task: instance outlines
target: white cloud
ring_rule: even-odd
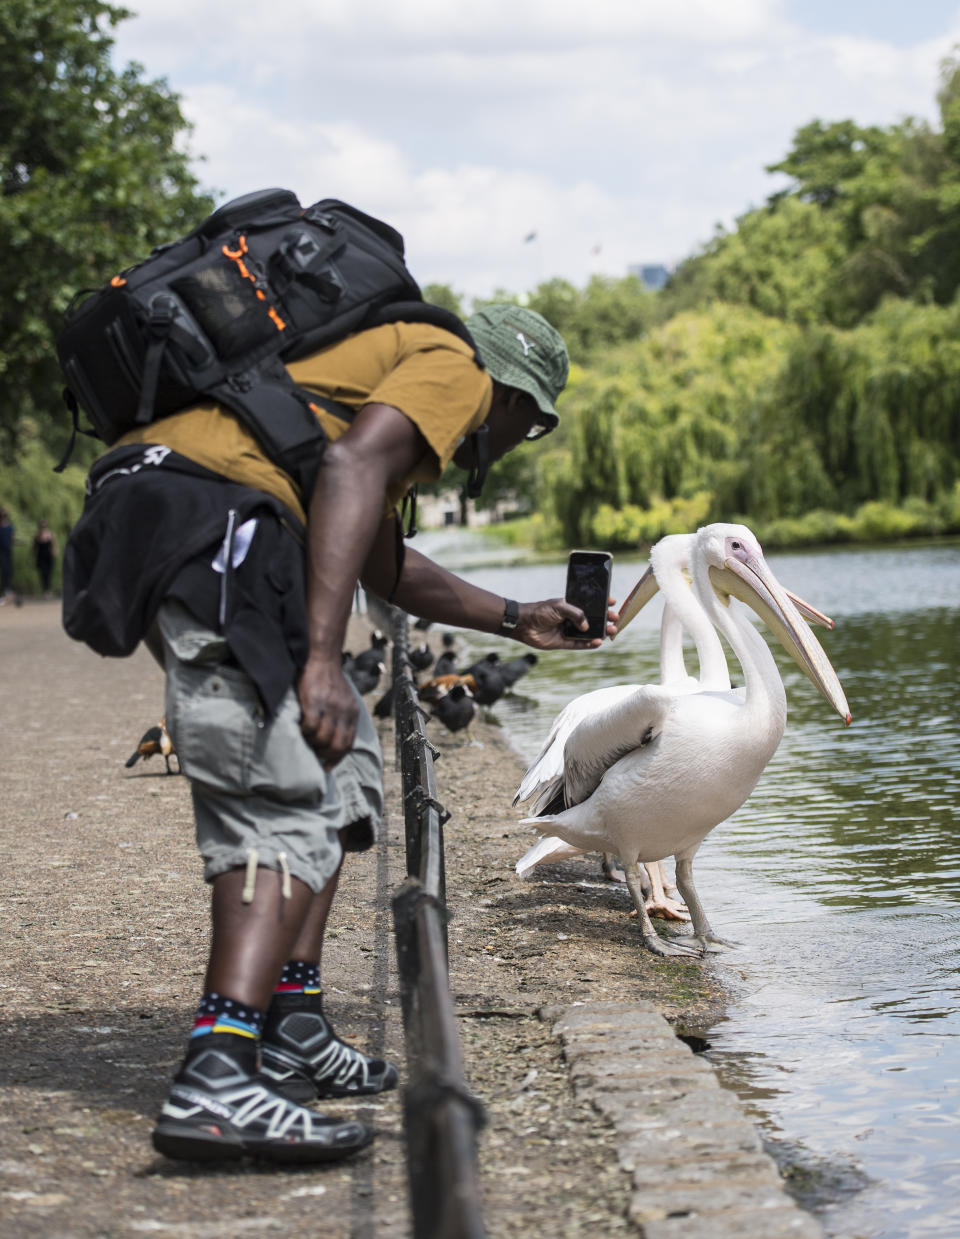
[[[908,113],[933,116],[937,61],[951,49],[952,33],[906,48],[874,39],[819,35],[788,24],[776,0],[597,0],[583,5],[564,0],[479,0],[464,6],[441,0],[303,0],[235,6],[214,0],[141,0],[139,17],[118,28],[118,57],[140,59],[151,75],[166,75],[196,128],[190,147],[207,158],[197,170],[203,182],[232,195],[270,183],[294,187],[303,199],[337,195],[387,219],[405,232],[412,269],[421,280],[440,279],[474,295],[498,285],[519,290],[557,274],[581,283],[593,270],[620,275],[630,262],[678,260],[777,186],[762,168],[785,155],[795,128],[816,117],[887,125]]]
[[[282,52],[294,62],[305,47],[348,47],[355,53],[361,40],[369,51],[468,47],[478,55],[547,47],[587,48],[600,44],[616,46],[628,41],[666,34],[691,43],[741,38],[765,30],[779,21],[779,5],[766,0],[670,0],[592,0],[587,4],[566,0],[476,0],[469,4],[454,4],[447,0],[291,0],[279,6],[271,0],[249,0],[241,6],[223,0],[143,0],[132,6],[141,29],[139,35],[125,37],[155,51],[164,46],[182,51],[194,32],[217,34],[206,52],[216,60],[231,54],[234,47],[247,48],[246,61],[254,63],[266,39],[275,40],[279,67]]]

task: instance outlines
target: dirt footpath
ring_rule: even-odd
[[[140,737],[163,713],[162,675],[144,651],[127,660],[103,660],[62,635],[56,602],[0,609],[0,794],[3,858],[0,873],[0,983],[5,1051],[0,1062],[0,1236],[4,1239],[92,1239],[150,1235],[171,1239],[325,1235],[328,1239],[406,1236],[408,1222],[399,1094],[369,1104],[327,1103],[328,1113],[357,1113],[376,1124],[378,1141],[352,1162],[324,1168],[282,1170],[247,1166],[209,1170],[156,1157],[148,1136],[183,1047],[201,985],[207,933],[207,897],[194,847],[187,781],[165,775],[162,758],[124,768]],[[591,860],[546,867],[534,883],[516,880],[512,866],[532,839],[509,803],[522,768],[495,726],[477,727],[478,746],[437,732],[439,796],[452,815],[446,834],[452,989],[460,1019],[469,1085],[486,1106],[490,1120],[480,1146],[486,1222],[490,1236],[638,1234],[627,1214],[631,1182],[618,1161],[615,1127],[572,1088],[562,1045],[540,1008],[649,999],[669,1018],[696,1026],[720,1006],[719,986],[698,963],[657,961],[640,949],[626,891],[602,882]],[[377,848],[347,861],[323,963],[327,1007],[338,1030],[369,1050],[404,1062],[388,897],[403,878],[402,824],[391,727],[383,724],[390,815]],[[353,649],[363,648],[370,627],[354,619]]]

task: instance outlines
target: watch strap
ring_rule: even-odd
[[[505,599],[505,605],[503,617],[498,631],[500,635],[512,635],[517,626],[519,618],[519,605],[515,600],[509,599]]]

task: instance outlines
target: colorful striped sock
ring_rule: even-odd
[[[293,993],[320,994],[320,971],[319,964],[298,960],[290,960],[285,966],[279,982],[276,987],[275,993]]]
[[[256,1041],[261,1035],[265,1018],[265,1012],[216,993],[212,992],[203,995],[198,1007],[191,1039],[214,1033],[227,1033]]]

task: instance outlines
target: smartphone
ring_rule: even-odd
[[[612,573],[612,555],[606,552],[575,550],[569,554],[565,598],[584,612],[589,623],[589,630],[581,630],[568,620],[563,622],[563,633],[565,637],[584,639],[603,638],[606,634],[606,620]]]

